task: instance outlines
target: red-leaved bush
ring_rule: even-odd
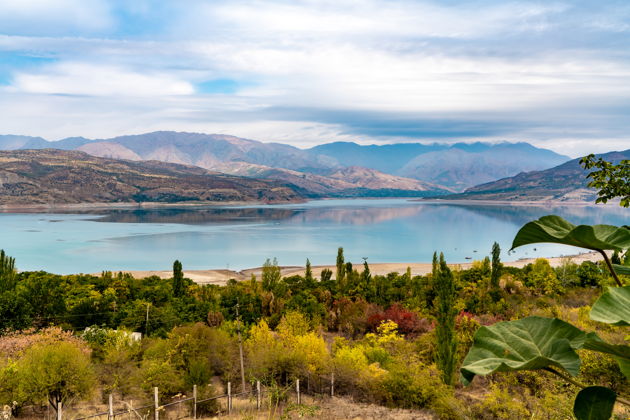
[[[425,318],[421,318],[414,312],[406,309],[398,303],[396,303],[386,310],[378,312],[371,315],[368,319],[369,328],[374,332],[383,321],[394,321],[398,326],[398,330],[401,334],[414,336],[425,333],[433,329],[433,323]]]

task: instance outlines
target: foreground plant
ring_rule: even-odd
[[[545,370],[580,388],[575,400],[573,411],[577,419],[610,419],[616,402],[630,407],[630,399],[619,395],[611,389],[599,386],[588,386],[572,378],[578,375],[581,361],[576,351],[582,349],[613,355],[625,377],[630,379],[630,346],[609,344],[594,333],[585,332],[557,318],[528,317],[521,320],[502,322],[486,327],[481,327],[475,335],[473,344],[461,367],[462,381],[468,385],[476,375],[487,375],[492,373],[525,370]],[[605,251],[627,252],[630,247],[630,228],[606,225],[576,226],[557,216],[545,216],[522,227],[513,241],[512,249],[525,245],[548,242],[575,246],[592,250],[602,254],[608,268],[618,287],[609,288],[593,305],[590,314],[592,320],[617,326],[630,326],[630,286],[625,286],[619,274],[630,274],[630,267],[612,264]]]

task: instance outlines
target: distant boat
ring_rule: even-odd
[[[473,250],[474,253],[479,252],[477,250]]]

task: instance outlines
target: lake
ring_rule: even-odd
[[[494,240],[500,244],[504,262],[526,257],[576,254],[579,249],[549,244],[520,248],[511,254],[507,253],[515,234],[523,224],[547,214],[557,214],[576,224],[630,224],[630,210],[614,206],[520,206],[474,205],[420,202],[402,199],[377,200],[330,200],[314,201],[303,204],[229,207],[206,207],[110,209],[68,213],[0,213],[0,248],[16,258],[16,265],[21,270],[45,270],[62,274],[83,272],[92,273],[108,270],[169,270],[175,258],[181,260],[185,269],[243,269],[262,265],[266,258],[277,258],[280,265],[303,265],[308,257],[314,265],[334,264],[338,247],[343,246],[347,262],[361,263],[366,256],[369,262],[429,262],[434,251],[443,252],[448,262],[463,262],[467,258],[480,259],[489,254]]]

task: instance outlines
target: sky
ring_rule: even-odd
[[[588,153],[630,149],[630,1],[544,1],[278,0],[0,0],[0,133],[40,136],[52,140],[73,136],[101,138],[163,130],[229,134],[264,141],[272,141],[307,147],[333,141],[352,141],[363,144],[384,144],[398,142],[524,141],[574,157]]]

